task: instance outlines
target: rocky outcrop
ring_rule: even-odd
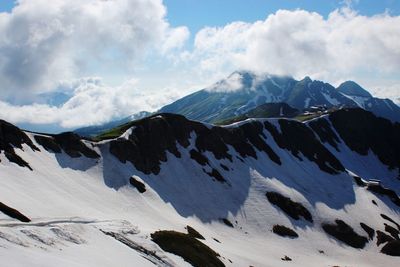
[[[17,210],[6,205],[1,202],[0,203],[0,211],[10,217],[18,220],[22,222],[30,222],[31,220],[26,216]]]
[[[25,144],[35,151],[39,150],[32,142],[28,136],[21,130],[17,127],[3,120],[0,120],[0,153],[4,152],[5,155],[9,161],[17,164],[22,167],[26,167],[32,170],[32,169],[28,163],[15,153],[14,148],[23,149],[22,145]]]
[[[173,114],[160,114],[132,123],[132,132],[128,138],[120,138],[110,141],[110,152],[114,155],[122,162],[130,162],[140,171],[146,174],[158,174],[160,171],[160,164],[167,160],[167,152],[172,153],[175,157],[180,158],[181,154],[178,149],[177,144],[185,148],[189,146],[192,133],[195,137],[193,141],[195,148],[190,151],[190,156],[198,163],[203,166],[209,164],[209,161],[203,153],[207,151],[212,153],[217,160],[226,159],[232,161],[232,156],[229,152],[228,145],[232,146],[242,157],[250,157],[257,158],[256,150],[261,151],[266,153],[274,163],[280,164],[279,156],[272,150],[264,140],[262,123],[256,122],[237,127],[230,128],[214,127],[209,128],[201,123],[188,120],[182,116]]]
[[[357,248],[364,248],[366,243],[369,242],[367,238],[358,234],[354,231],[352,227],[345,223],[344,221],[337,219],[336,221],[335,219],[335,224],[327,223],[322,224],[322,227],[325,232],[339,240],[352,247]]]
[[[280,194],[276,192],[267,192],[266,195],[267,198],[270,203],[277,206],[288,215],[292,218],[296,220],[299,220],[301,216],[302,217],[306,220],[310,222],[313,222],[312,216],[310,212],[300,203],[292,201],[291,199]]]
[[[343,109],[334,112],[328,116],[333,126],[348,147],[354,151],[361,155],[367,155],[370,150],[379,158],[379,160],[390,168],[400,168],[400,123],[393,123],[386,119],[378,117],[367,111],[360,109]]]
[[[90,158],[99,158],[100,156],[99,154],[85,145],[82,141],[80,136],[74,133],[70,132],[67,132],[59,134],[50,136],[36,135],[34,137],[37,143],[44,147],[48,151],[55,153],[61,153],[62,150],[71,157],[75,158],[83,156]]]

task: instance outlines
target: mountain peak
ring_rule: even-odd
[[[372,96],[368,91],[364,89],[354,81],[346,81],[339,85],[340,86],[336,89],[339,91],[344,94],[351,96],[355,96],[372,98]]]

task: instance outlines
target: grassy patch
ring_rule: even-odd
[[[186,261],[192,265],[196,267],[201,267],[205,266],[212,267],[220,267],[225,266],[222,261],[218,258],[219,254],[214,251],[204,244],[195,238],[188,234],[178,232],[174,231],[158,231],[151,234],[151,239],[157,244],[165,251],[175,254],[182,257]]]
[[[132,126],[133,124],[132,122],[128,122],[128,123],[121,125],[106,131],[94,137],[93,138],[94,141],[99,141],[116,138],[120,136]]]

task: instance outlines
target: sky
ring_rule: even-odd
[[[51,0],[0,0],[0,118],[32,130],[55,132],[104,123],[144,110],[153,111],[183,96],[211,85],[236,70],[248,70],[258,72],[292,76],[298,80],[306,76],[328,82],[336,86],[347,80],[354,80],[377,97],[388,98],[400,104],[400,0],[321,1],[309,0],[217,0]]]

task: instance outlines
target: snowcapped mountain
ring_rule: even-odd
[[[359,107],[372,112],[376,115],[400,122],[400,107],[395,104],[389,99],[381,99],[375,98],[357,84],[351,81],[346,82],[336,88],[329,84],[320,81],[312,80],[308,77],[298,81],[290,77],[284,77],[273,75],[257,75],[251,72],[245,71],[239,71],[233,73],[227,78],[216,83],[208,88],[204,89],[182,98],[160,109],[160,112],[167,112],[180,114],[192,119],[212,123],[221,121],[241,115],[258,106],[265,103],[283,102],[288,104],[292,107],[301,110],[312,106],[341,107]]]
[[[289,119],[251,119],[222,127],[191,121],[180,115],[159,114],[123,125],[119,138],[95,142],[84,140],[74,133],[48,135],[25,132],[4,121],[0,121],[0,256],[6,266],[285,266],[292,264],[299,266],[397,266],[399,261],[400,201],[400,125],[378,117],[362,109],[343,109],[304,123]],[[289,80],[282,79],[280,84],[274,79],[280,89],[276,95],[285,94]],[[197,94],[210,94],[207,90]]]

